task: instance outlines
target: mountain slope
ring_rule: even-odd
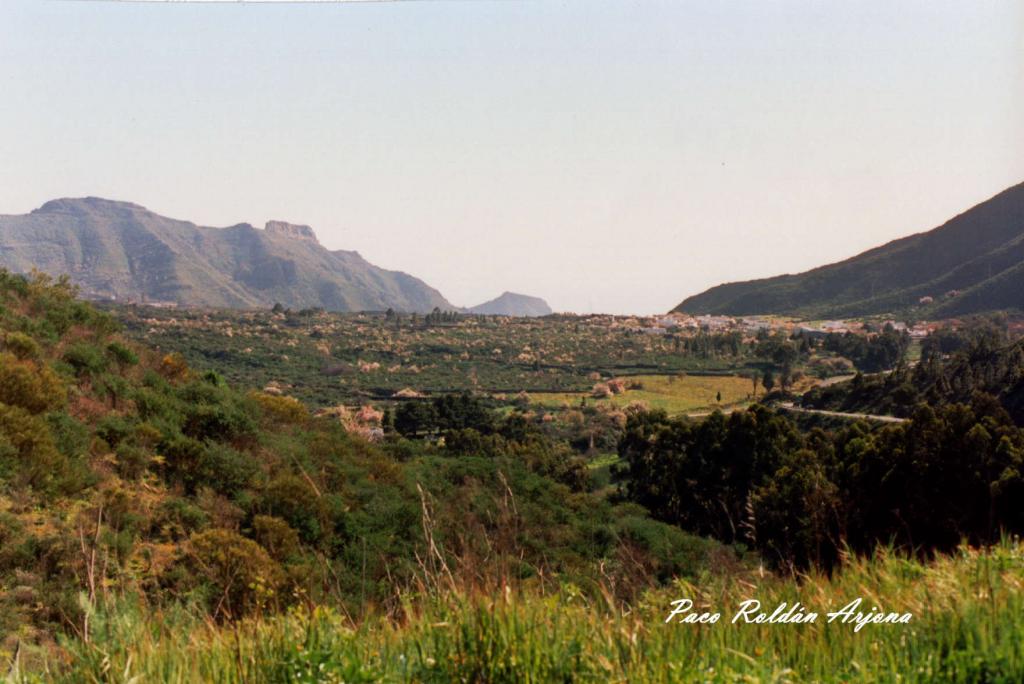
[[[721,285],[686,299],[673,310],[686,313],[740,315],[762,313],[790,314],[811,317],[833,317],[867,315],[913,310],[917,316],[961,315],[989,310],[1013,308],[1024,309],[1024,182],[1001,193],[928,232],[912,235],[873,249],[844,261],[814,269],[805,273]],[[933,301],[921,305],[920,300],[930,297]]]
[[[27,215],[0,216],[0,266],[15,272],[28,272],[34,268],[54,275],[67,274],[88,298],[172,302],[182,305],[222,307],[263,307],[277,302],[298,308],[318,306],[337,311],[393,309],[424,312],[436,308],[455,309],[438,291],[406,273],[379,269],[352,251],[329,251],[318,243],[311,228],[270,220],[263,231],[245,223],[220,229],[162,217],[138,205],[95,198],[53,200]]]
[[[546,301],[540,298],[509,292],[505,292],[493,300],[464,310],[468,313],[474,314],[534,317],[549,315],[553,312]]]

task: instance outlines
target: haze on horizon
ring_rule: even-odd
[[[52,198],[92,195],[135,202],[163,215],[218,226],[278,219],[310,224],[327,248],[357,250],[374,264],[419,276],[457,305],[477,304],[508,290],[543,297],[560,312],[663,313],[688,296],[720,283],[804,270],[937,225],[1024,178],[1024,4],[1018,1],[862,3],[777,2],[428,2],[271,4],[56,2],[5,0],[0,15],[0,214],[26,213]]]

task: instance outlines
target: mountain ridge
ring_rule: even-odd
[[[318,306],[339,311],[396,309],[421,312],[457,309],[435,289],[411,275],[374,266],[354,251],[325,249],[309,226],[273,220],[261,230],[245,222],[221,228],[198,225],[190,221],[166,218],[132,202],[87,197],[52,199],[26,215],[0,215],[0,266],[15,272],[28,272],[34,268],[54,275],[67,274],[87,298],[163,302],[188,306],[261,307],[277,302],[296,307]]]
[[[741,315],[774,313],[809,317],[847,317],[912,311],[918,317],[943,317],[1003,309],[1024,309],[1024,182],[1007,189],[961,213],[936,228],[897,239],[841,261],[799,273],[719,285],[684,300],[673,309],[674,313]]]

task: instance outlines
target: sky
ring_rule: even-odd
[[[805,270],[932,227],[1024,179],[1024,1],[870,2],[773,1],[433,0],[343,3],[139,3],[78,0],[1,0],[0,5],[0,214],[24,213],[56,197],[97,196],[135,202],[163,215],[215,226],[280,219],[311,225],[326,248],[356,250],[377,266],[409,272],[437,288],[455,305],[474,305],[508,290],[543,297],[558,311],[648,314],[667,311],[688,296],[720,283]]]

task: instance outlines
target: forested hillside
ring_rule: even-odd
[[[0,627],[2,656],[28,663],[53,655],[54,638],[61,633],[89,640],[91,612],[104,601],[133,595],[153,606],[188,603],[220,621],[302,605],[329,604],[354,617],[373,610],[400,616],[403,592],[428,591],[438,580],[466,588],[514,579],[559,577],[586,585],[604,576],[626,597],[650,581],[700,572],[716,545],[647,519],[638,508],[616,505],[591,492],[586,467],[570,448],[551,441],[523,417],[501,418],[471,401],[449,405],[444,431],[475,428],[443,449],[424,439],[370,443],[345,408],[315,418],[301,403],[288,397],[230,388],[216,372],[191,370],[178,355],[156,355],[123,342],[114,319],[75,299],[72,286],[40,276],[30,280],[0,272]],[[486,432],[485,449],[471,437]]]
[[[920,404],[941,405],[957,402],[969,402],[981,394],[1000,405],[1017,425],[1024,426],[1024,340],[1010,341],[1005,330],[989,322],[975,324],[960,331],[941,329],[929,336],[923,343],[921,360],[913,366],[902,364],[890,374],[857,377],[852,381],[810,391],[803,398],[803,405],[815,408],[909,416]]]

